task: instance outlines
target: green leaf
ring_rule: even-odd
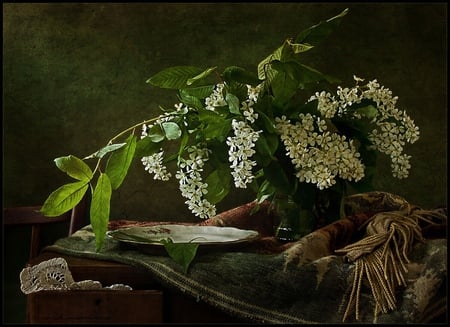
[[[276,191],[275,187],[270,183],[266,180],[265,179],[258,190],[257,199],[258,204],[259,203],[263,203],[262,202],[271,198],[272,198]]]
[[[92,179],[93,175],[92,171],[88,165],[82,160],[72,155],[61,157],[57,158],[54,160],[57,167],[62,171],[66,173],[73,178],[83,181],[88,181]]]
[[[105,172],[109,177],[113,189],[116,189],[120,186],[128,172],[130,166],[136,149],[136,136],[132,133],[126,140],[127,144],[119,150],[113,153],[109,159],[106,167]]]
[[[155,125],[154,125],[149,129],[147,131],[147,136],[151,141],[156,143],[161,141],[165,139],[165,135],[161,125],[157,124]]]
[[[265,80],[269,85],[277,73],[269,64],[274,60],[280,60],[284,61],[289,59],[292,55],[307,51],[319,43],[323,39],[327,37],[340,22],[343,16],[347,15],[348,9],[345,9],[342,13],[325,21],[311,27],[303,31],[296,36],[293,41],[287,40],[278,48],[259,63],[257,70],[259,80]]]
[[[193,87],[179,90],[184,94],[189,95],[195,97],[199,99],[204,99],[212,94],[214,90],[215,86],[216,85],[205,85],[207,86]]]
[[[96,186],[93,192],[91,203],[90,212],[90,221],[95,235],[96,249],[98,251],[102,248],[103,242],[106,235],[109,220],[110,208],[110,203],[112,191],[112,187],[109,178],[105,173],[101,173]]]
[[[336,83],[341,81],[331,76],[322,73],[306,65],[301,64],[295,61],[280,62],[276,60],[271,63],[272,67],[276,70],[287,75],[291,79],[297,81],[297,87],[301,88],[305,88],[309,84],[315,85],[319,82],[323,81],[327,81],[329,83]]]
[[[283,52],[283,50],[286,46],[286,41],[283,45],[276,49],[273,53],[269,55],[258,64],[258,78],[262,80],[266,79],[270,82],[271,79],[270,76],[276,73],[271,67],[270,64],[273,60],[280,60]]]
[[[81,200],[85,194],[87,190],[89,185],[87,180],[66,184],[60,187],[56,190],[51,193],[44,203],[40,211],[44,216],[53,217],[58,216],[68,211],[76,206]]]
[[[359,108],[358,108],[354,111],[360,113],[361,115],[366,117],[370,119],[375,118],[378,113],[378,112],[377,108],[372,105],[369,105],[367,106]]]
[[[186,88],[185,90],[180,90],[179,95],[181,102],[190,107],[200,110],[203,108],[203,105],[201,101],[196,97],[192,95],[190,95]]]
[[[161,125],[163,130],[165,134],[165,137],[169,140],[173,140],[178,139],[181,135],[182,134],[181,130],[178,125],[174,122],[163,122]]]
[[[193,66],[175,66],[163,70],[151,77],[146,82],[152,85],[162,88],[177,89],[181,89],[186,88],[188,80],[189,80],[203,73],[203,69]]]
[[[266,132],[274,134],[277,133],[277,130],[275,126],[275,122],[271,119],[268,116],[265,112],[261,110],[257,110],[258,113],[261,121],[263,122],[264,128],[268,131]]]
[[[230,112],[234,114],[241,115],[240,108],[239,98],[234,95],[230,93],[227,93],[225,99],[228,105]]]
[[[308,51],[313,48],[313,46],[308,44],[298,43],[291,43],[289,40],[288,43],[294,53],[296,54]]]
[[[243,84],[249,84],[254,86],[259,84],[261,81],[255,74],[243,68],[235,66],[230,66],[225,69],[223,73],[223,77],[224,81],[230,84],[234,82],[240,83]]]
[[[161,143],[159,142],[153,142],[151,138],[149,137],[145,137],[136,141],[136,149],[134,155],[135,158],[140,158],[152,155],[153,154],[158,151],[161,147]]]
[[[230,119],[226,119],[221,116],[215,112],[207,110],[203,110],[199,112],[199,120],[206,126],[200,131],[206,140],[208,140],[216,138],[223,141],[231,129]]]
[[[116,143],[118,144],[114,144],[108,145],[104,147],[92,154],[84,158],[85,159],[97,158],[101,158],[108,153],[112,152],[126,145],[126,143]]]
[[[284,72],[280,72],[273,79],[271,84],[274,97],[274,103],[281,108],[285,107],[286,103],[290,100],[297,90],[299,85],[298,81],[297,81]],[[277,116],[280,114],[279,112]]]
[[[310,45],[315,46],[331,34],[331,33],[340,23],[342,19],[348,12],[348,8],[347,8],[339,14],[325,21],[320,22],[320,23],[312,26],[301,32],[295,37],[294,42],[297,43],[309,44]]]
[[[265,177],[280,193],[287,194],[293,194],[294,189],[284,171],[281,165],[276,161],[272,161],[269,165],[263,168]]]
[[[316,83],[322,81],[326,81],[329,83],[338,83],[341,81],[340,80],[332,76],[325,74],[324,74],[317,70],[313,68],[303,64],[298,65],[298,75],[296,75],[298,79],[300,84],[311,84]]]
[[[215,170],[207,177],[205,181],[208,185],[207,190],[209,191],[204,196],[206,200],[208,200],[212,204],[218,203],[223,200],[228,193],[229,193],[231,181],[231,176],[229,166],[223,165],[222,167]]]
[[[179,149],[177,155],[178,160],[180,160],[181,157],[185,148],[188,143],[189,139],[189,137],[188,133],[183,133],[180,142]]]
[[[276,160],[274,154],[278,147],[278,135],[274,134],[265,134],[261,133],[258,139],[255,144],[255,145],[259,160],[262,164],[262,166],[268,165],[272,160]]]
[[[204,78],[213,72],[217,67],[211,67],[209,68],[197,75],[187,80],[186,84],[188,85],[192,85],[195,81],[200,80]]]
[[[196,255],[199,244],[197,243],[175,243],[170,239],[164,239],[166,240],[161,240],[166,250],[169,255],[176,263],[180,264],[183,268],[184,273],[187,273],[189,267]]]

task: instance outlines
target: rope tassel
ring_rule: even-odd
[[[407,272],[406,264],[409,263],[408,255],[415,241],[424,241],[418,221],[421,215],[411,214],[411,207],[407,206],[402,211],[382,212],[375,215],[367,222],[365,237],[361,240],[336,251],[338,253],[343,253],[350,262],[354,262],[355,266],[353,277],[352,289],[343,318],[343,323],[354,310],[356,320],[359,320],[360,289],[364,278],[368,281],[375,302],[374,315],[374,320],[376,320],[380,312],[385,313],[396,308],[395,290],[399,286],[406,286],[406,280],[405,276]]]

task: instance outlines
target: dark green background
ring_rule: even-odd
[[[3,206],[33,205],[42,203],[52,191],[69,180],[53,163],[54,158],[70,154],[82,157],[95,151],[120,130],[159,113],[157,105],[172,106],[176,101],[174,93],[153,88],[145,83],[146,79],[163,68],[175,65],[194,65],[202,67],[236,65],[252,69],[287,38],[312,25],[336,15],[346,8],[351,10],[330,38],[305,55],[305,63],[339,78],[350,87],[353,74],[370,80],[375,78],[399,96],[398,107],[408,112],[420,128],[420,140],[405,150],[412,155],[410,177],[404,181],[391,177],[388,159],[381,157],[376,182],[376,189],[399,194],[411,202],[425,208],[447,204],[447,3],[408,4],[370,3],[361,4],[345,3],[196,3],[179,4],[173,3],[21,4],[5,3],[3,11]],[[156,182],[144,171],[140,162],[136,160],[134,167],[121,188],[114,194],[110,218],[197,221],[185,207],[183,198],[179,195],[176,182]],[[26,259],[28,232],[18,228],[5,235],[5,251],[14,256],[4,256],[4,322],[19,322],[24,320],[24,298],[17,286],[19,272]],[[251,200],[251,195],[243,191],[237,191],[218,208],[223,210]]]

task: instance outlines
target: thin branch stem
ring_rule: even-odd
[[[138,126],[150,123],[159,119],[160,117],[159,115],[158,117],[154,117],[152,118],[136,124],[122,131],[112,138],[107,142],[107,145],[111,145],[114,141],[122,136],[128,132],[132,131],[138,127]],[[98,158],[93,174],[95,174],[98,170],[100,166],[100,161],[101,163],[102,158]]]
[[[158,120],[160,117],[159,115],[158,117],[154,117],[152,118],[136,124],[124,130],[118,134],[108,141],[108,145],[112,144],[115,140],[123,135],[128,132],[132,130],[133,130],[141,125],[150,123],[151,122]]]

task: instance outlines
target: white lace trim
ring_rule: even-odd
[[[28,294],[44,290],[96,290],[100,289],[111,290],[133,290],[130,286],[122,284],[115,284],[105,287],[98,281],[86,280],[75,282],[64,258],[58,257],[45,261],[33,266],[24,268],[20,274],[21,290],[24,294]]]

